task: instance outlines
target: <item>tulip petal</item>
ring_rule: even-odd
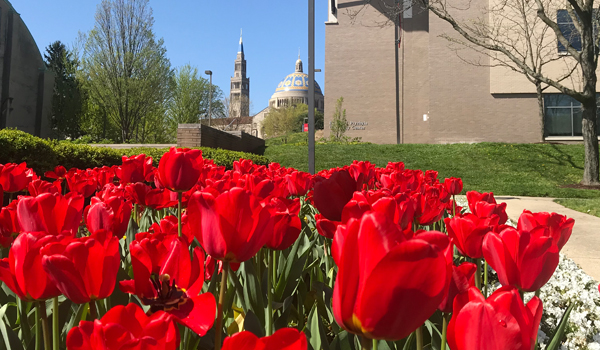
[[[391,250],[377,265],[365,281],[361,284],[356,306],[357,316],[362,322],[362,327],[376,339],[403,339],[420,326],[433,314],[446,294],[451,276],[451,269],[443,253],[439,248],[419,239],[414,239],[402,243]],[[401,286],[393,289],[385,286]],[[445,237],[442,233],[438,235]]]
[[[51,256],[44,256],[42,260],[43,267],[57,287],[67,298],[76,303],[81,304],[89,302],[90,298],[86,290],[84,281],[71,260],[61,255],[55,255]]]
[[[213,325],[216,313],[216,305],[214,296],[210,293],[204,293],[200,295],[192,298],[186,298],[183,303],[172,309],[167,309],[164,311],[176,317],[177,321],[189,328],[199,335],[203,337]]]

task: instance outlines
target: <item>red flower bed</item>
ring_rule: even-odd
[[[5,249],[0,264],[0,279],[5,285],[1,308],[3,337],[24,347],[82,349],[306,349],[310,346],[349,349],[359,342],[364,350],[385,341],[387,346],[422,349],[430,344],[454,349],[534,349],[543,306],[536,296],[525,305],[521,294],[538,290],[550,279],[558,263],[558,254],[571,235],[574,220],[552,213],[523,213],[516,228],[506,226],[505,204],[497,204],[492,193],[467,192],[470,213],[455,205],[454,196],[463,192],[462,179],[452,178],[440,182],[437,172],[405,169],[403,163],[389,163],[384,169],[358,160],[349,166],[321,171],[315,176],[275,164],[260,167],[245,159],[234,163],[231,171],[202,158],[201,151],[173,148],[162,157],[157,169],[152,166],[152,158],[141,155],[123,158],[122,166],[68,170],[60,166],[40,177],[24,163],[0,165],[0,182],[4,205],[0,212],[0,245]],[[502,288],[488,296],[488,265],[496,271]],[[51,316],[47,312],[46,301],[52,301]],[[8,307],[15,307],[18,313],[6,313]]]

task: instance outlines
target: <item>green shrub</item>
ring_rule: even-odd
[[[255,164],[262,165],[268,165],[269,161],[266,157],[254,154],[242,152],[204,147],[200,148],[197,148],[202,150],[204,158],[214,160],[215,164],[228,167],[226,169],[231,169],[234,161],[238,161],[240,158],[252,160]],[[131,149],[118,150],[123,154],[128,155],[145,154],[152,157],[154,165],[157,166],[163,154],[169,150],[168,148],[135,148]]]
[[[81,144],[75,144],[68,142],[60,142],[54,147],[57,157],[57,164],[63,165],[66,169],[75,168],[82,169],[116,165],[120,165],[122,161],[122,153],[117,150],[109,148],[97,147]]]
[[[0,164],[9,163],[19,163],[24,162],[38,174],[42,174],[58,165],[62,165],[68,169],[75,167],[81,169],[105,166],[120,165],[122,161],[122,155],[135,155],[143,153],[153,158],[154,165],[157,166],[163,154],[169,150],[168,148],[148,148],[114,149],[102,147],[97,147],[65,141],[51,141],[42,139],[14,129],[2,129],[0,133]],[[203,152],[203,157],[214,160],[215,164],[225,166],[230,170],[234,162],[241,158],[250,159],[257,165],[268,165],[269,161],[266,157],[248,153],[209,148],[200,148]]]
[[[17,163],[26,162],[29,167],[34,169],[38,174],[51,169],[58,163],[54,149],[54,142],[47,141],[29,134],[22,131],[11,129],[0,130],[0,164],[9,163]]]

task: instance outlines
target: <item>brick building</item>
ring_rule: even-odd
[[[346,135],[375,143],[409,143],[506,142],[540,142],[542,137],[546,140],[574,141],[581,140],[581,113],[575,100],[551,90],[544,94],[545,124],[540,120],[535,86],[519,74],[502,67],[489,67],[489,58],[483,57],[484,65],[476,66],[465,63],[465,58],[477,59],[479,54],[469,49],[462,50],[460,59],[443,34],[457,35],[450,25],[433,14],[416,6],[405,11],[400,17],[400,26],[391,25],[385,1],[329,0],[329,19],[326,23],[325,66],[325,133],[329,134],[329,126],[338,97],[343,97],[349,125]],[[466,11],[466,17],[480,6],[486,7],[495,0],[474,0],[472,8]],[[399,32],[398,61],[395,54],[396,31]],[[548,69],[560,70],[561,59]],[[555,55],[560,58],[560,45],[552,44],[556,48]],[[396,61],[398,72],[398,90],[396,86]],[[398,119],[396,104],[398,95]]]

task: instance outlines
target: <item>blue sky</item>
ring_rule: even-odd
[[[189,63],[202,71],[213,70],[213,83],[221,87],[225,94],[229,95],[229,79],[233,74],[234,62],[238,49],[240,29],[243,28],[244,49],[247,61],[247,72],[250,79],[250,89],[253,112],[257,112],[266,106],[278,83],[288,74],[293,72],[299,49],[307,73],[308,62],[308,0],[149,0],[153,9],[155,22],[154,28],[156,36],[164,38],[167,54],[174,68]],[[53,0],[51,4],[49,0],[11,0],[12,4],[26,23],[41,51],[53,41],[59,40],[70,46],[75,42],[79,31],[87,32],[94,27],[94,15],[100,0]],[[325,22],[327,18],[327,0],[316,0],[315,67],[324,69]],[[316,80],[324,90],[323,73],[315,73]]]

